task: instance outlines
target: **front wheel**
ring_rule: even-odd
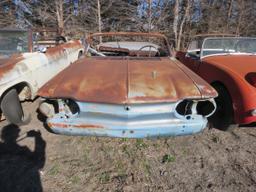
[[[81,50],[78,55],[78,59],[79,59],[83,56],[83,52]]]
[[[1,103],[1,108],[2,112],[8,121],[13,124],[18,125],[24,125],[29,123],[30,121],[30,116],[26,118],[25,117],[20,101],[17,93],[16,89],[12,89],[6,93],[3,97]]]
[[[230,130],[238,126],[234,124],[234,114],[231,97],[229,93],[225,87],[221,85],[213,85],[213,86],[218,93],[218,97],[216,98],[215,99],[217,107],[215,112],[209,119],[209,120],[213,127],[214,127],[221,130]]]

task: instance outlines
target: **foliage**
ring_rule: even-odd
[[[153,0],[97,0],[93,1],[83,0],[54,0],[50,1],[46,0],[21,0],[17,1],[13,0],[2,0],[0,3],[0,27],[20,27],[24,28],[31,27],[56,27],[63,28],[64,35],[75,36],[81,36],[87,33],[95,32],[99,30],[104,31],[146,31],[161,32],[165,34],[170,38],[174,39],[176,44],[176,49],[182,49],[193,35],[200,33],[211,33],[216,32],[237,34],[238,35],[251,36],[255,35],[256,28],[255,21],[256,12],[254,11],[256,7],[256,1],[252,0]]]

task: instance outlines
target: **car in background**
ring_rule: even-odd
[[[84,51],[84,47],[79,40],[77,40],[66,42],[64,37],[59,36],[57,30],[31,30],[9,29],[2,29],[0,32],[0,102],[1,111],[0,112],[2,120],[6,118],[9,122],[17,125],[26,124],[29,120],[29,115],[24,112],[22,108],[21,101],[32,100],[37,96],[37,91],[49,80],[80,57]]]
[[[167,39],[163,34],[155,33],[113,32],[107,33],[96,33],[91,35],[87,38],[88,48],[87,57],[79,60],[67,68],[42,87],[38,93],[44,100],[38,109],[47,116],[47,124],[50,130],[55,133],[69,135],[96,136],[103,136],[133,138],[137,138],[171,136],[195,134],[203,130],[207,124],[207,117],[211,115],[215,109],[215,103],[213,98],[217,96],[216,91],[202,79],[170,55],[171,50]]]
[[[189,68],[196,73],[214,87],[218,93],[218,97],[216,99],[217,108],[215,113],[210,120],[214,127],[226,130],[230,128],[234,127],[238,124],[248,124],[256,122],[256,44],[256,38],[246,37],[235,37],[237,36],[218,34],[220,35],[202,35],[196,36],[190,44],[187,50],[183,51],[178,51],[176,54],[176,58]]]

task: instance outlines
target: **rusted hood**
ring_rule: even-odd
[[[238,75],[242,76],[243,79],[245,75],[251,72],[255,72],[256,70],[256,55],[235,55],[231,54],[233,55],[214,56],[205,57],[203,60],[205,62],[212,64],[224,69],[225,70],[231,71],[237,74]]]
[[[165,102],[171,102],[186,98],[194,98],[211,97],[216,95],[216,92],[204,81],[197,76],[195,77],[200,79],[191,79],[188,75],[193,72],[189,71],[185,71],[173,61],[168,58],[139,58],[95,57],[93,58],[85,58],[73,64],[47,83],[39,91],[40,96],[48,98],[72,98],[77,100],[86,102],[113,103],[142,103]],[[197,84],[198,83],[203,87],[207,87],[208,95],[206,92],[202,92]]]

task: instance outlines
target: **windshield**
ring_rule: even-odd
[[[240,54],[255,54],[256,52],[256,38],[251,38],[231,37],[223,37],[221,38],[206,38],[203,44],[201,51],[202,57],[205,56],[219,54],[233,54],[231,53]]]
[[[28,52],[29,48],[28,43],[28,32],[24,31],[0,31],[0,55],[10,55],[16,53]]]
[[[162,57],[169,56],[170,52],[169,49],[169,45],[164,36],[162,35],[139,33],[126,33],[110,33],[94,34],[87,39],[87,41],[90,47],[89,51],[92,56],[120,56],[141,57]]]

